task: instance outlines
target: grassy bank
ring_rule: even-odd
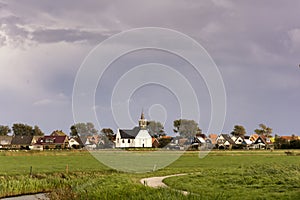
[[[44,192],[50,191],[51,199],[200,199],[241,199],[268,199],[272,198],[283,199],[300,199],[300,156],[286,156],[284,151],[215,151],[211,153],[203,159],[198,159],[198,152],[187,152],[175,162],[163,169],[149,173],[135,174],[119,172],[111,169],[102,164],[87,152],[83,151],[51,151],[47,152],[0,152],[0,161],[1,165],[0,174],[0,197],[29,193]],[[145,187],[139,183],[139,180],[144,177],[169,175],[177,173],[190,173],[186,176],[169,178],[165,180],[166,184],[177,189],[187,190],[198,195],[185,196],[178,192],[167,188],[155,189]],[[30,177],[30,169],[32,166],[32,172]]]

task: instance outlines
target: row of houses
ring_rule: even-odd
[[[143,130],[142,135],[138,136],[141,130],[142,129],[135,128],[132,134],[123,130],[119,130],[119,137],[117,134],[116,140],[112,142],[105,140],[99,135],[89,136],[85,138],[73,137],[69,137],[66,135],[58,135],[52,134],[49,136],[0,136],[0,149],[8,149],[17,150],[15,149],[34,150],[59,149],[78,149],[85,148],[91,150],[99,148],[128,148],[132,147],[139,148],[148,147],[156,148],[160,147],[160,142],[165,139],[171,142],[165,147],[169,149],[185,150],[189,149],[193,150],[214,149],[212,148],[221,149],[274,149],[274,139],[255,134],[248,136],[231,136],[228,134],[219,134],[221,135],[211,134],[207,136],[203,134],[190,138],[185,138],[165,136],[158,138],[149,137]],[[298,136],[291,139],[290,136],[282,136],[283,139],[294,140],[300,140]]]
[[[170,136],[165,136],[158,138],[152,138],[147,130],[147,121],[144,117],[143,112],[139,121],[139,126],[135,127],[132,129],[118,129],[114,143],[116,148],[126,148],[137,147],[141,148],[146,147],[155,147],[162,146],[158,143],[164,139],[169,139],[170,143],[165,147],[171,149],[179,149],[183,150],[190,149],[200,150],[209,148],[210,149],[214,148],[219,149],[231,149],[235,148],[240,149],[274,149],[274,143],[275,139],[266,137],[261,135],[254,134],[250,136],[232,136],[228,134],[211,134],[207,136],[203,134],[200,134],[194,137],[188,138],[184,138],[178,137],[170,138]],[[282,139],[286,140],[290,140],[295,139],[300,140],[300,137],[296,136],[292,137],[288,136],[282,136]]]
[[[207,144],[211,145],[212,148],[223,149],[234,149],[232,148],[241,149],[274,149],[274,141],[272,138],[268,138],[261,135],[254,134],[250,136],[232,136],[228,134],[222,134],[218,135],[214,134],[210,134],[207,138],[205,135],[195,137],[192,143],[192,148],[199,149],[203,148]]]
[[[56,149],[65,149],[72,148],[77,149],[84,148],[91,150],[98,148],[152,148],[165,147],[169,149],[174,149],[183,150],[192,149],[197,150],[218,148],[216,149],[231,149],[235,148],[244,149],[274,149],[274,138],[270,138],[255,134],[248,136],[232,136],[228,134],[211,134],[207,136],[204,134],[199,134],[194,137],[186,138],[164,136],[157,138],[152,138],[147,129],[147,121],[142,112],[139,122],[139,126],[135,127],[132,129],[118,129],[113,142],[100,135],[95,135],[83,137],[69,137],[61,131],[54,131],[50,136],[0,136],[0,149],[22,149],[33,150]],[[287,140],[300,140],[300,137],[296,136],[282,136],[282,139]]]
[[[84,147],[87,148],[96,148],[98,144],[104,144],[100,136],[89,136],[85,138],[75,137],[70,137],[65,134],[61,131],[54,131],[51,135],[47,136],[0,136],[0,149],[23,150],[33,150],[56,149],[79,149]]]

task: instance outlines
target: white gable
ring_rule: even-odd
[[[76,140],[72,138],[72,139],[69,140],[69,142],[70,146],[75,145],[79,145],[79,144]]]
[[[236,144],[242,144],[244,140],[242,137],[237,137],[236,140],[234,140]]]
[[[203,139],[205,138],[199,137],[196,138],[202,143],[206,143],[207,142]]]
[[[248,145],[252,144],[252,141],[248,139],[245,139],[246,144]]]
[[[234,141],[236,141],[238,138],[235,136],[233,136],[230,138]],[[239,136],[239,138],[240,138],[240,137]]]
[[[148,131],[146,130],[140,130],[138,134],[135,139],[147,139],[151,138],[151,137]]]
[[[225,138],[221,135],[219,135],[217,139],[218,141],[219,139],[222,140]]]

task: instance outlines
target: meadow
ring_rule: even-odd
[[[300,199],[300,156],[288,156],[282,151],[212,151],[205,157],[199,160],[197,152],[187,152],[169,166],[154,172],[144,173],[128,173],[116,171],[102,164],[88,152],[84,151],[49,151],[39,152],[27,151],[14,152],[2,151],[0,155],[0,197],[43,192],[48,192],[51,199],[275,199]],[[139,181],[143,177],[161,176],[180,173],[187,173],[183,176],[167,178],[163,181],[172,188],[155,189],[143,186]],[[190,195],[186,196],[174,189],[189,191]]]

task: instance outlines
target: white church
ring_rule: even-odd
[[[115,142],[116,144],[116,148],[123,148],[136,147],[141,148],[148,147],[152,147],[152,138],[149,133],[147,129],[147,121],[144,116],[143,112],[142,111],[141,117],[139,121],[139,127],[135,127],[132,129],[118,129]]]

